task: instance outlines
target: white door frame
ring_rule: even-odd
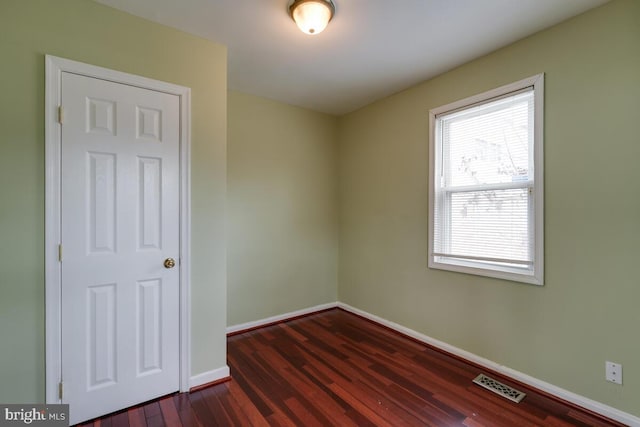
[[[46,55],[45,62],[46,69],[45,96],[45,306],[45,393],[46,403],[52,404],[61,402],[59,394],[59,384],[62,380],[61,335],[61,266],[59,259],[59,246],[61,238],[61,132],[58,107],[61,103],[61,80],[63,72],[67,72],[175,95],[179,97],[180,118],[180,157],[179,161],[180,175],[180,236],[179,273],[180,287],[180,392],[189,391],[191,326],[190,321],[191,304],[190,299],[190,100],[191,93],[189,88],[57,57]]]

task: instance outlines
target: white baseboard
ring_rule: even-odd
[[[640,418],[604,404],[574,393],[533,377],[448,344],[398,324],[343,303],[338,302],[338,307],[373,321],[415,339],[499,373],[537,389],[584,408],[630,426],[640,427]]]
[[[316,312],[338,307],[338,302],[333,302],[315,306],[267,318],[254,321],[226,327],[226,334],[236,333],[235,332],[248,330],[274,323],[285,321],[292,318],[309,314]]]
[[[189,383],[190,388],[196,387],[213,382],[224,379],[229,377],[230,375],[229,367],[225,365],[223,367],[195,375],[191,376]]]

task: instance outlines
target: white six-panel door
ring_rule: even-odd
[[[173,95],[65,72],[62,76],[62,105],[64,113],[61,143],[61,233],[62,237],[61,318],[62,377],[64,384],[64,403],[70,403],[71,423],[79,422],[179,390],[179,140],[180,130],[179,97]],[[170,258],[175,259],[175,267],[167,268],[163,263]]]

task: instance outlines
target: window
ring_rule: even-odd
[[[543,285],[543,74],[484,93],[430,111],[430,172],[429,267]]]

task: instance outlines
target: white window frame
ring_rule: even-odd
[[[544,74],[540,74],[430,110],[429,115],[429,179],[429,233],[428,264],[429,268],[445,270],[539,285],[544,285],[544,175],[543,171],[544,103]],[[532,193],[529,222],[533,229],[531,233],[533,261],[532,269],[513,268],[503,264],[477,261],[471,259],[455,258],[440,256],[434,253],[436,195],[436,187],[440,170],[436,161],[441,155],[441,142],[437,137],[438,128],[437,118],[444,114],[477,106],[532,87],[534,95],[534,113],[533,182],[529,182]],[[500,187],[509,186],[501,183]]]

